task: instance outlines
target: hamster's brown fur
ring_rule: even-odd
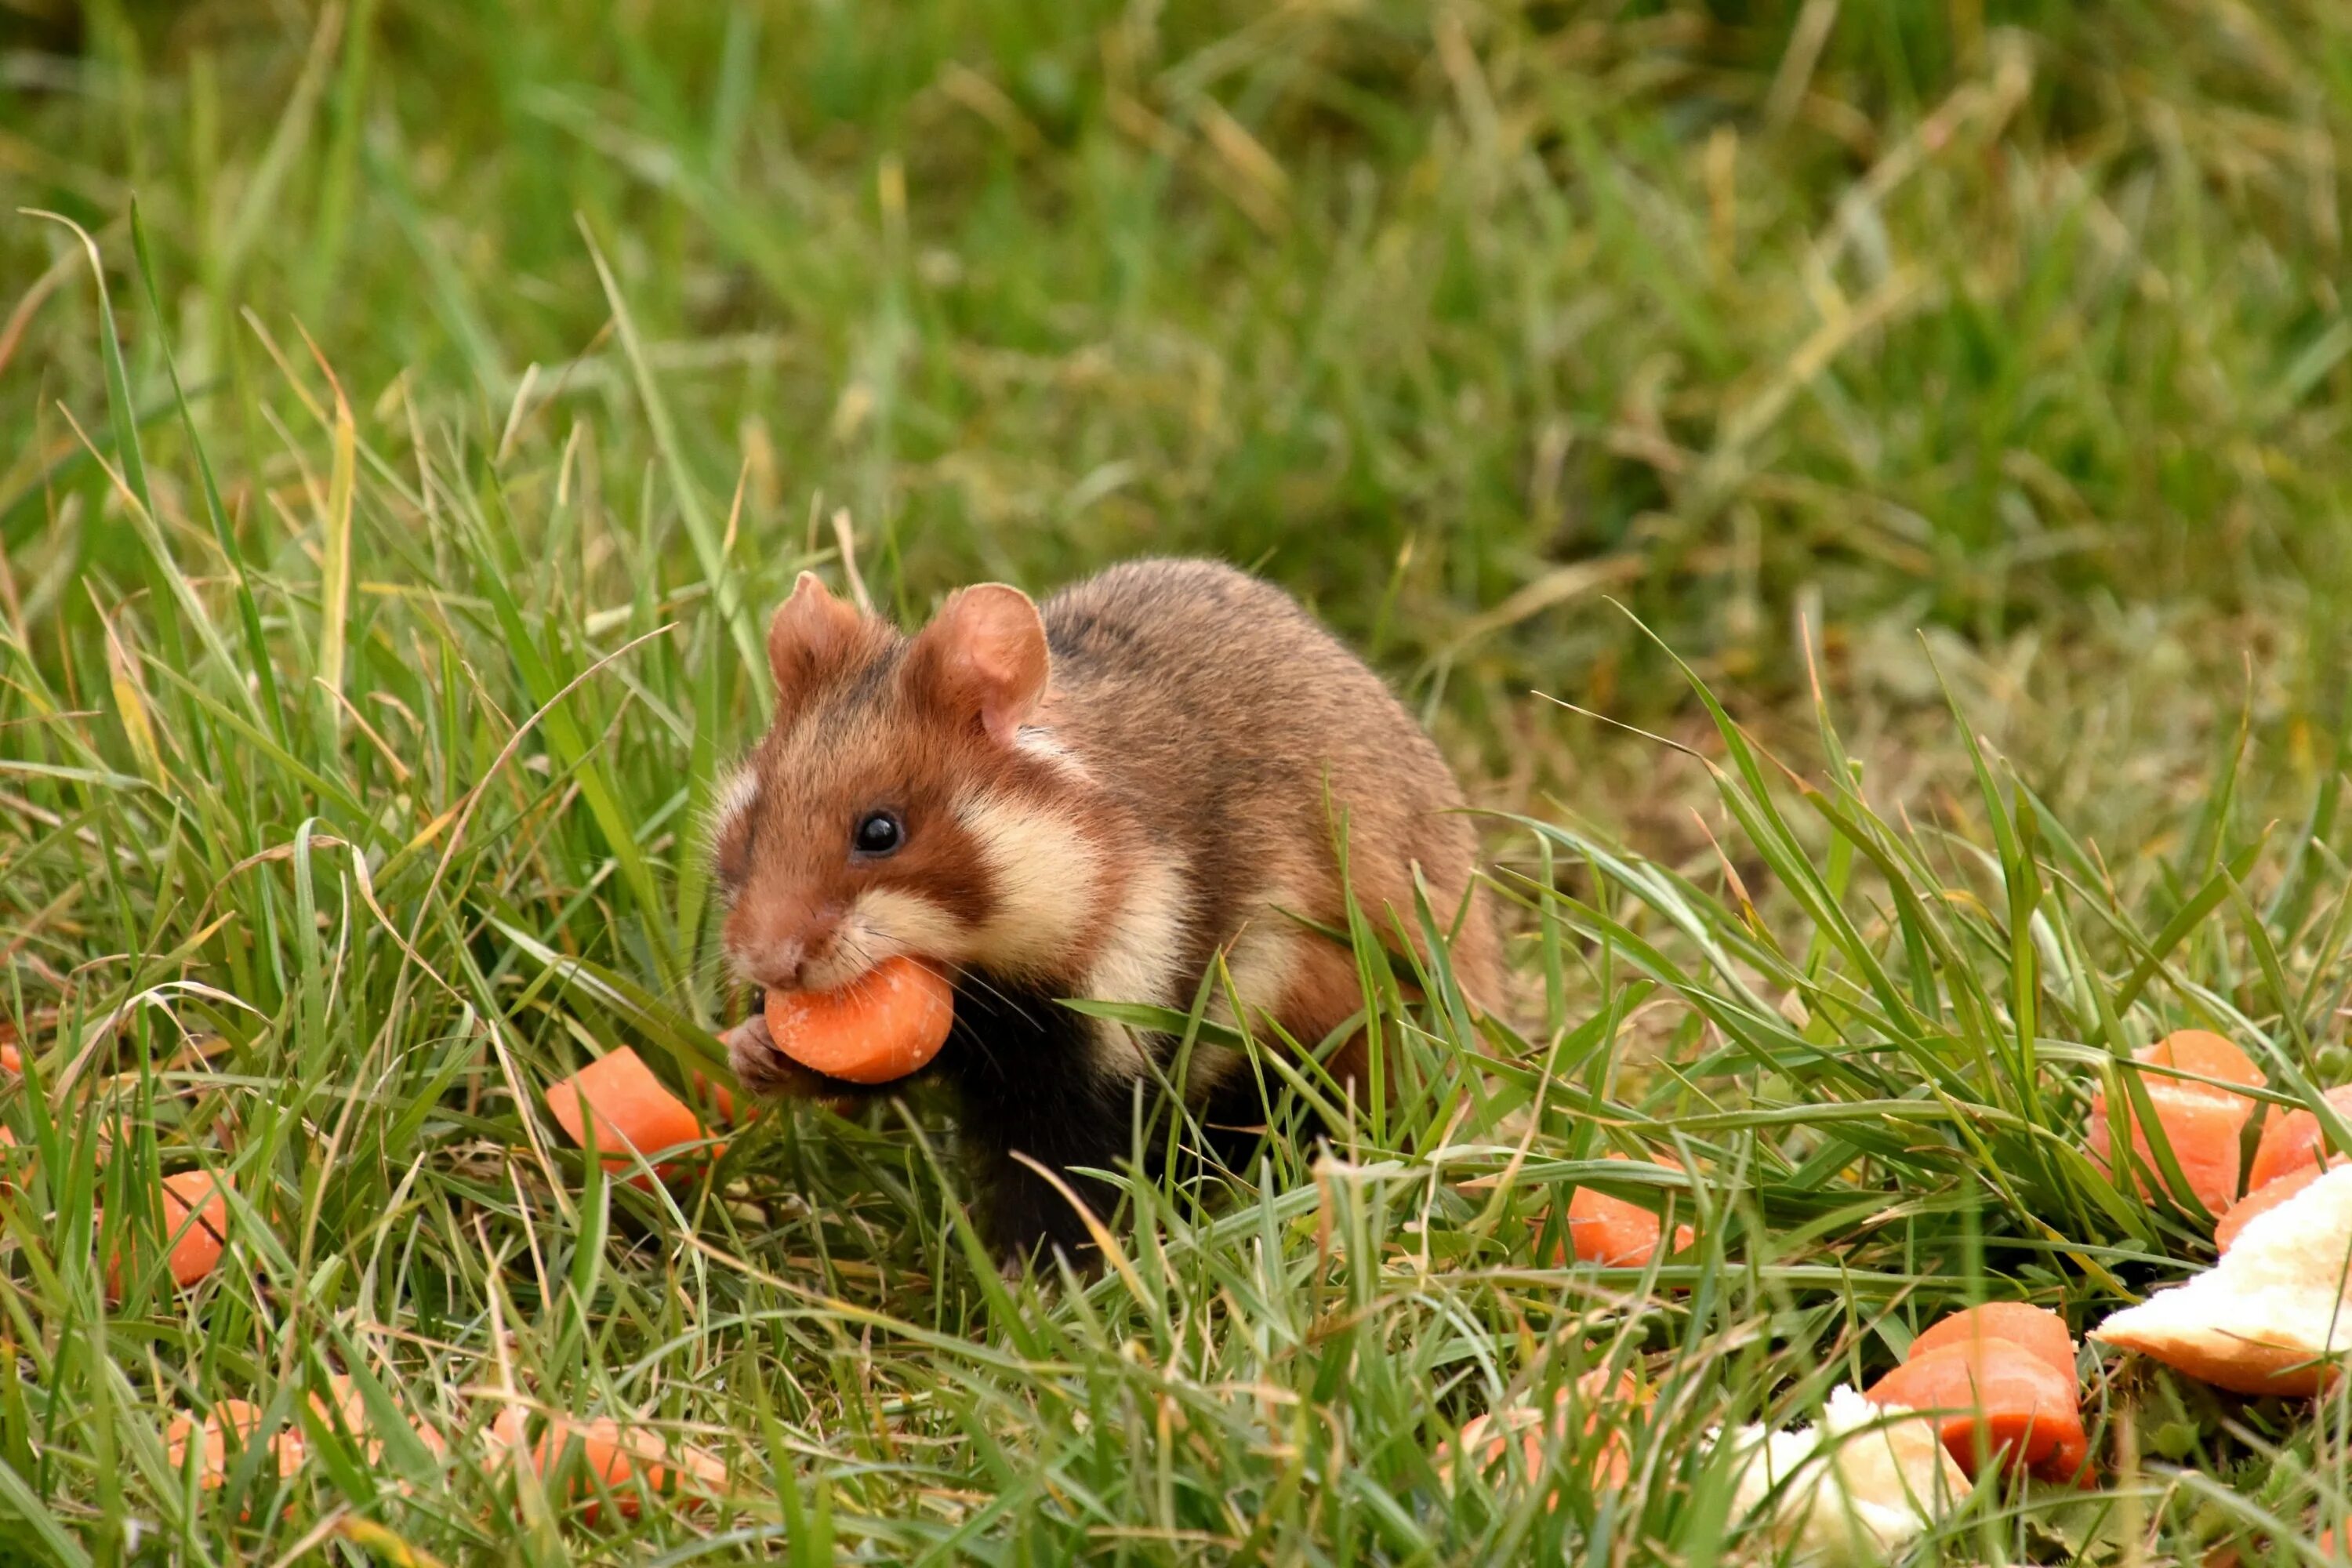
[[[1117,566],[1034,605],[1016,590],[992,584],[957,593],[915,637],[835,599],[807,574],[772,623],[769,650],[779,692],[774,722],[728,792],[712,831],[719,879],[730,896],[723,942],[736,971],[755,986],[836,986],[893,952],[921,956],[957,975],[957,1029],[931,1070],[955,1089],[992,1238],[1011,1253],[1047,1239],[1076,1249],[1086,1236],[1066,1202],[1015,1154],[1053,1168],[1093,1204],[1108,1194],[1072,1167],[1110,1167],[1127,1153],[1133,1089],[1165,1067],[1168,1044],[1058,1006],[1064,996],[1189,1008],[1220,950],[1244,1007],[1312,1047],[1361,1006],[1353,955],[1291,918],[1341,927],[1346,914],[1331,812],[1343,814],[1354,896],[1391,938],[1415,942],[1415,867],[1442,921],[1469,904],[1450,952],[1454,971],[1474,1000],[1494,996],[1499,958],[1488,912],[1472,887],[1476,842],[1457,784],[1436,749],[1381,681],[1278,588],[1217,563],[1154,559]],[[734,1064],[751,1087],[785,1093],[851,1093],[782,1058],[754,1022],[735,1035]],[[1233,1054],[1196,1051],[1187,1093],[1203,1104],[1232,1089]],[[903,844],[883,857],[854,850],[859,822],[879,811],[902,823]],[[1333,1060],[1341,1077],[1362,1075],[1360,1041]]]

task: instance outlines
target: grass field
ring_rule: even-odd
[[[1708,1427],[1801,1417],[1963,1301],[2025,1298],[2088,1323],[2212,1258],[2206,1216],[2121,1194],[2079,1149],[2112,1058],[2190,1024],[2231,1034],[2291,1100],[2345,1079],[2352,914],[2339,811],[2352,566],[2352,320],[2344,309],[2352,14],[2334,0],[1390,5],[241,3],[15,5],[0,13],[0,1028],[24,1053],[0,1116],[19,1144],[0,1220],[0,1563],[902,1562],[1690,1563],[1771,1550],[1742,1527]],[[1103,1277],[1003,1282],[972,1241],[938,1107],[767,1115],[701,1177],[649,1192],[597,1176],[551,1126],[540,1089],[618,1043],[690,1068],[745,1003],[724,984],[697,827],[722,769],[759,729],[763,614],[807,565],[908,616],[982,575],[1036,588],[1142,551],[1215,552],[1298,590],[1424,710],[1484,806],[1521,985],[1514,1027],[1367,989],[1398,1067],[1378,1106],[1278,1105],[1329,1152],[1134,1187]],[[2352,1405],[2235,1399],[2107,1352],[2085,1353],[2100,1489],[1982,1486],[1921,1561],[2302,1563],[2352,1505]],[[610,1419],[724,1461],[719,1495],[589,1497],[502,1458],[493,1420]],[[1655,1404],[1548,1446],[1545,1476],[1442,1474],[1444,1446],[1476,1413],[1547,1401],[1592,1367],[1638,1368]],[[1559,1266],[1559,1205],[1579,1183],[1665,1205],[1698,1231],[1694,1258],[1644,1273]],[[235,1183],[227,1257],[191,1291],[161,1273],[153,1179],[195,1167]],[[281,1479],[257,1444],[212,1489],[166,1457],[171,1420],[231,1397],[302,1435],[310,1460]],[[380,1450],[310,1406],[332,1373],[356,1375]],[[1578,1479],[1621,1426],[1633,1481],[1597,1494]],[[1696,1179],[1601,1159],[1671,1152]]]

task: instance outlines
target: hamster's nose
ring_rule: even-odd
[[[724,934],[726,945],[738,971],[750,982],[768,988],[800,989],[812,964],[824,958],[831,945],[841,917],[837,905],[814,904],[792,899],[745,899],[729,915]]]

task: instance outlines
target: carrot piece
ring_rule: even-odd
[[[597,1145],[605,1152],[601,1162],[608,1171],[628,1170],[635,1164],[629,1152],[653,1156],[705,1139],[707,1131],[690,1110],[668,1090],[629,1047],[612,1051],[574,1076],[550,1086],[544,1095],[550,1112],[575,1143],[586,1146],[589,1121],[593,1120]],[[676,1163],[654,1162],[654,1173],[666,1180],[677,1168]],[[629,1178],[635,1184],[650,1191],[651,1182],[641,1171]]]
[[[21,1181],[30,1177],[36,1163],[36,1153],[31,1146],[23,1144],[7,1127],[0,1124],[0,1194],[16,1194],[22,1192]]]
[[[599,1488],[610,1494],[622,1519],[635,1520],[642,1510],[637,1486],[657,1494],[672,1492],[687,1481],[706,1491],[724,1489],[728,1479],[727,1466],[714,1455],[688,1445],[674,1450],[656,1434],[625,1428],[608,1417],[580,1423],[560,1416],[549,1417],[536,1444],[528,1442],[522,1410],[509,1405],[494,1418],[488,1430],[492,1438],[523,1458],[542,1479],[557,1474],[569,1456],[578,1456],[569,1491],[584,1522],[593,1525],[600,1519]]]
[[[704,1103],[716,1111],[720,1121],[732,1124],[739,1120],[733,1095],[724,1084],[698,1070],[690,1074],[691,1091],[697,1101]]]
[[[194,1285],[215,1268],[225,1249],[229,1211],[224,1194],[226,1180],[203,1171],[190,1171],[165,1177],[163,1183],[163,1218],[165,1236],[173,1238],[169,1265],[174,1281],[184,1289]]]
[[[1949,1346],[2004,1341],[2036,1355],[2070,1381],[2078,1377],[2075,1344],[2061,1317],[2048,1310],[2019,1302],[1990,1302],[1948,1316],[1921,1332],[1913,1342],[1906,1362]]]
[[[1609,1267],[1645,1267],[1656,1252],[1664,1229],[1659,1215],[1631,1202],[1590,1188],[1577,1187],[1571,1191],[1567,1219],[1567,1248],[1578,1261]],[[1695,1234],[1688,1225],[1677,1225],[1673,1250],[1683,1251],[1693,1244]],[[1671,1169],[1684,1169],[1671,1155],[1651,1155],[1651,1162]],[[1612,1151],[1606,1158],[1625,1161],[1631,1157]]]
[[[2008,1341],[1984,1340],[1947,1345],[1906,1361],[1864,1393],[1873,1404],[1899,1405],[1937,1415],[1945,1448],[1973,1480],[1977,1471],[1979,1433],[1994,1461],[2021,1465],[2038,1479],[2066,1480],[2081,1475],[2089,1450],[2080,1414],[2078,1384],[2035,1352]]]
[[[229,1211],[223,1193],[229,1187],[226,1179],[204,1171],[189,1171],[164,1177],[158,1194],[162,1231],[169,1247],[168,1268],[177,1287],[190,1288],[211,1272],[224,1254]],[[105,1291],[109,1301],[119,1301],[121,1296],[121,1258],[109,1260]]]
[[[1519,1405],[1474,1416],[1441,1451],[1436,1461],[1442,1482],[1452,1487],[1457,1460],[1466,1458],[1470,1468],[1482,1474],[1493,1470],[1510,1453],[1510,1436],[1517,1435],[1521,1460],[1530,1485],[1542,1479],[1548,1441],[1564,1444],[1573,1404],[1581,1403],[1587,1407],[1581,1432],[1589,1438],[1599,1426],[1603,1405],[1646,1405],[1647,1396],[1630,1372],[1621,1373],[1612,1386],[1603,1368],[1582,1374],[1572,1387],[1557,1389],[1550,1420],[1534,1405]],[[1622,1488],[1630,1475],[1631,1457],[1622,1430],[1611,1432],[1592,1458],[1591,1484],[1598,1489]]]
[[[2179,1030],[2134,1055],[2137,1060],[2250,1088],[2262,1088],[2267,1083],[2266,1076],[2242,1049],[2225,1037],[2208,1030]],[[2218,1095],[2228,1091],[2179,1079],[2179,1086]]]
[[[184,1464],[192,1443],[198,1446],[199,1485],[208,1490],[225,1484],[229,1466],[228,1437],[234,1432],[240,1448],[249,1447],[257,1435],[265,1414],[259,1406],[240,1398],[226,1397],[214,1401],[211,1415],[200,1425],[185,1414],[174,1417],[166,1429],[167,1459],[175,1471]],[[299,1431],[289,1427],[276,1433],[268,1442],[280,1478],[292,1476],[307,1459],[307,1448]]]
[[[847,984],[834,991],[770,991],[765,1016],[773,1042],[782,1054],[813,1071],[856,1083],[879,1084],[905,1077],[928,1064],[944,1044],[953,1022],[953,986],[942,974],[912,958],[898,956],[884,960]]]
[[[2221,1216],[2216,1225],[2215,1240],[2218,1251],[2226,1255],[2250,1221],[2290,1200],[2319,1179],[2325,1173],[2316,1164],[2274,1177],[2253,1187]]]
[[[2225,1098],[2151,1081],[2145,1086],[2148,1100],[2187,1188],[2172,1195],[2182,1198],[2193,1196],[2210,1213],[2222,1213],[2238,1194],[2242,1129],[2252,1113],[2252,1104],[2235,1097]],[[2103,1099],[2095,1099],[2086,1145],[2095,1163],[2114,1173]],[[2133,1142],[2140,1160],[2156,1181],[2163,1180],[2146,1124],[2135,1119]]]
[[[2338,1162],[2344,1155],[2326,1150],[2324,1133],[2315,1113],[2306,1109],[2274,1114],[2265,1125],[2247,1174],[2250,1194],[2289,1173],[2307,1169],[2315,1170]],[[2339,1113],[2352,1118],[2352,1083],[2327,1090],[2323,1098]]]
[[[2241,1132],[2257,1108],[2252,1099],[2213,1085],[2157,1074],[2142,1074],[2142,1085],[2189,1190],[2173,1195],[2194,1198],[2211,1213],[2221,1213],[2239,1194]],[[2263,1074],[2237,1046],[2207,1031],[2180,1031],[2135,1053],[2135,1062],[2169,1068],[2252,1088],[2265,1082]],[[2103,1089],[2095,1093],[2085,1145],[2095,1163],[2112,1171],[2106,1098]],[[2132,1139],[2142,1162],[2152,1171],[2159,1171],[2145,1125],[2135,1115]]]

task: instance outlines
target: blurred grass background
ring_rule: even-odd
[[[2240,4],[707,4],[0,0],[0,1011],[49,1086],[80,1083],[140,1131],[102,1166],[87,1120],[0,1100],[48,1173],[9,1223],[0,1458],[97,1561],[278,1553],[388,1517],[415,1551],[537,1562],[652,1552],[1500,1562],[1535,1551],[1704,1560],[1723,1525],[1724,1477],[1689,1467],[1705,1426],[1799,1408],[1880,1352],[1824,1280],[1918,1315],[1996,1282],[2089,1320],[2202,1238],[2063,1159],[2094,1062],[2174,1022],[2220,1023],[2315,1072],[2342,1068],[2340,780],[2352,334],[2341,300],[2352,14],[2327,0]],[[726,1015],[691,826],[718,765],[757,730],[757,672],[738,651],[803,564],[839,573],[845,532],[879,597],[908,616],[978,575],[1038,589],[1138,552],[1210,552],[1302,593],[1422,705],[1484,802],[1570,826],[1507,839],[1541,1047],[1574,1103],[1517,1078],[1463,1123],[1437,1091],[1318,1186],[1293,1169],[1211,1227],[1168,1194],[1149,1291],[1004,1297],[960,1248],[940,1173],[898,1122],[780,1118],[673,1211],[546,1154],[531,1085],[624,1037],[688,1060]],[[637,1537],[585,1532],[476,1473],[400,1455],[411,1501],[378,1499],[358,1463],[247,1509],[168,1471],[163,1413],[234,1392],[292,1422],[330,1357],[373,1366],[469,1454],[485,1380],[539,1408],[624,1412],[773,1468],[741,1515],[651,1508]],[[1646,1502],[1559,1510],[1506,1477],[1494,1501],[1434,1485],[1429,1455],[1464,1415],[1640,1352],[1673,1396],[1640,1445]],[[1597,1126],[1684,1132],[1744,1237],[1664,1307],[1550,1266],[1545,1205],[1591,1167]],[[223,1283],[100,1312],[86,1209],[137,1207],[125,1169],[232,1164],[253,1205]],[[2161,1382],[2116,1387],[2155,1462],[2191,1457],[2282,1516],[2342,1512],[2341,1445],[2307,1424]],[[1728,743],[1635,616],[1849,814],[1780,828],[1689,756],[1529,698],[1546,691],[1726,761]],[[1998,1500],[1953,1537],[1954,1562],[2130,1554],[2122,1521]],[[2134,1498],[2167,1548],[2306,1559],[2246,1512],[2177,1483]],[[1948,959],[1912,1015],[1854,1008],[1877,946]],[[1869,1119],[1934,1087],[2003,1129],[1990,1144]],[[71,232],[18,208],[61,214],[96,237],[116,331]],[[1940,669],[2001,781],[1979,795]],[[1471,1042],[1423,1017],[1433,1082]],[[1806,650],[1845,739],[1817,729]]]
[[[1529,687],[1654,702],[1675,689],[1595,594],[1612,590],[1688,653],[1759,693],[1793,689],[1792,607],[1838,629],[1946,627],[1986,646],[2030,626],[2063,641],[2119,604],[2258,616],[2295,633],[2338,624],[2347,470],[2341,177],[2352,43],[2333,5],[101,5],[79,12],[80,54],[12,53],[0,162],[12,198],[102,227],[142,198],[175,346],[227,472],[260,485],[286,468],[267,412],[283,394],[244,310],[299,355],[298,321],[382,427],[453,420],[545,455],[585,417],[605,481],[626,497],[646,454],[581,228],[603,243],[670,396],[693,481],[721,500],[742,471],[753,560],[800,538],[813,497],[847,507],[917,595],[980,574],[1045,583],[1140,550],[1203,550],[1264,563],[1395,666],[1442,668],[1473,736],[1501,729]],[[24,442],[0,481],[0,520],[19,578],[125,570],[122,531],[56,525],[65,496],[105,499],[50,404],[100,384],[89,289],[77,282],[28,322],[0,396]],[[22,288],[60,252],[54,230],[12,221],[2,255]],[[265,562],[290,546],[281,519],[244,501],[248,551]],[[157,384],[156,325],[130,313],[134,382]],[[674,530],[657,489],[650,543]]]

